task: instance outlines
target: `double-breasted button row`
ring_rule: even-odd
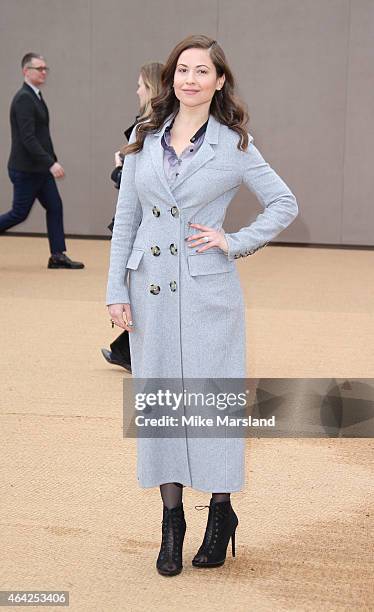
[[[155,284],[151,284],[150,287],[150,291],[153,295],[157,295],[159,294],[161,290],[160,286]],[[170,281],[169,286],[171,291],[174,292],[177,290],[177,285],[176,281]]]
[[[178,218],[179,216],[179,210],[177,206],[172,206],[170,210],[171,215],[175,218]],[[153,215],[157,218],[158,217],[160,217],[161,213],[160,208],[157,206],[153,206],[152,211]]]
[[[151,251],[154,256],[159,256],[161,252],[161,250],[159,246],[157,245],[155,245],[151,247]],[[177,244],[173,243],[171,245],[170,243],[169,249],[172,255],[176,255],[178,252]]]
[[[161,287],[156,284],[150,284],[150,291],[153,295],[157,295],[161,292]],[[170,214],[175,218],[179,218],[179,210],[177,206],[172,206],[169,210]],[[161,253],[161,248],[157,245],[151,246],[151,251],[154,256],[159,256]],[[178,251],[178,247],[175,243],[171,243],[169,246],[170,253],[173,255],[177,255]],[[161,211],[159,207],[155,205],[152,209],[153,215],[157,218],[161,216]],[[169,282],[169,287],[172,292],[175,292],[177,289],[177,282],[174,280]]]

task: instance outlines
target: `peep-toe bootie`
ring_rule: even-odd
[[[157,570],[161,575],[168,576],[173,576],[179,574],[182,570],[183,566],[182,561],[182,552],[183,544],[186,528],[186,524],[184,515],[183,504],[181,504],[175,508],[169,509],[164,504],[163,509],[162,532],[162,539],[159,554],[156,563]]]
[[[198,551],[192,561],[192,565],[196,567],[218,567],[225,563],[227,547],[231,537],[232,545],[232,556],[235,557],[235,533],[238,523],[238,518],[231,505],[231,501],[219,502],[214,502],[211,500],[209,506],[194,506],[197,509],[209,508],[209,512],[206,529],[203,541]]]

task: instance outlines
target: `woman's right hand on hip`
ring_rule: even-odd
[[[110,317],[114,324],[128,331],[129,332],[133,331],[133,326],[131,310],[129,302],[124,304],[114,304],[108,305],[108,309]]]

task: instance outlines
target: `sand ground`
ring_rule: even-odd
[[[206,511],[197,512],[193,505],[210,503],[208,494],[185,488],[184,503],[187,523],[183,573],[173,578],[160,577],[154,568],[160,542],[162,508],[158,489],[140,489],[137,484],[135,440],[122,438],[122,381],[125,370],[109,366],[102,358],[99,347],[108,346],[119,330],[111,330],[105,305],[105,289],[110,241],[68,240],[68,255],[86,263],[86,270],[47,270],[48,249],[46,238],[0,236],[1,422],[1,590],[69,590],[71,611],[104,612],[156,610],[299,611],[374,610],[373,566],[374,444],[371,438],[247,439],[247,488],[231,498],[239,518],[236,559],[229,552],[224,567],[198,571],[190,565],[205,530]],[[296,248],[271,246],[238,263],[246,296],[248,335],[248,377],[306,377],[369,378],[374,376],[374,332],[373,251]]]

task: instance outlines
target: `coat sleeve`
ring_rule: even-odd
[[[243,152],[243,181],[248,188],[257,198],[264,210],[257,217],[248,227],[241,228],[237,233],[225,233],[229,248],[227,255],[229,261],[252,254],[272,240],[294,220],[298,213],[298,205],[294,195],[286,184],[264,159],[254,144],[250,142],[247,151]],[[250,140],[254,139],[250,135]]]
[[[124,162],[120,187],[117,203],[114,221],[113,233],[111,241],[110,260],[107,286],[106,301],[106,305],[129,303],[129,296],[127,284],[127,271],[126,267],[142,217],[142,211],[135,184],[136,152],[126,156]],[[135,130],[134,128],[129,141],[130,144],[135,141]]]
[[[55,158],[50,155],[43,147],[40,143],[35,134],[35,111],[33,102],[28,95],[21,95],[15,103],[15,111],[16,121],[18,126],[20,138],[22,143],[28,152],[35,161],[45,166],[46,172],[55,162]]]

